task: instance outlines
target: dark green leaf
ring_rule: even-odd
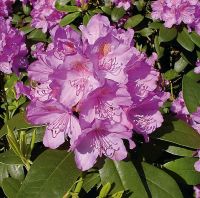
[[[68,12],[66,13],[75,12],[80,12],[81,10],[81,8],[76,6],[63,5],[61,4],[57,1],[55,5],[55,6],[58,11]]]
[[[198,106],[200,106],[200,86],[197,82],[186,75],[185,75],[183,79],[183,84],[182,82],[183,90],[183,97],[187,108],[190,113],[195,112],[196,112]]]
[[[93,172],[89,173],[84,177],[83,189],[88,193],[92,188],[100,183],[100,178],[99,173]]]
[[[165,151],[174,155],[181,156],[183,156],[192,157],[194,154],[194,150],[190,150],[185,148],[174,146],[169,146],[167,150]]]
[[[22,31],[26,34],[27,34],[33,31],[35,29],[29,25],[25,25],[27,26],[23,26],[23,27],[19,29]]]
[[[163,26],[160,28],[159,34],[159,38],[160,42],[167,42],[171,41],[177,36],[177,32],[176,28],[167,28]]]
[[[100,8],[102,9],[102,11],[108,15],[111,15],[112,9],[108,6],[104,6]]]
[[[69,190],[70,190],[73,185],[80,174],[81,173],[76,167],[73,156],[72,154],[65,151],[53,150],[47,150],[40,155],[34,162],[25,179],[16,197],[17,198],[39,198],[37,197],[47,198],[51,197],[56,198],[61,198]]]
[[[200,148],[200,136],[193,128],[183,121],[181,120],[176,120],[168,116],[167,116],[163,119],[165,120],[163,124],[157,131],[153,133],[151,137],[154,138],[155,138],[180,145],[196,149]]]
[[[115,7],[112,11],[111,13],[111,17],[112,21],[117,22],[119,19],[123,17],[126,12],[125,11],[123,8],[119,8]]]
[[[182,178],[183,178],[188,185],[196,185],[200,183],[200,172],[195,171],[194,166],[194,164],[197,160],[197,158],[193,158],[187,157],[189,158],[183,158],[172,161],[165,164],[164,165],[165,168],[174,172]]]
[[[21,181],[24,180],[24,170],[22,165],[8,165],[8,171],[9,175],[13,178]]]
[[[9,126],[10,130],[14,130],[15,128],[18,129],[22,129],[29,128],[32,126],[28,123],[27,122],[25,116],[25,114],[23,113],[19,113],[17,114],[6,123],[0,130],[0,137],[1,137],[7,134],[7,125]]]
[[[191,39],[190,40],[190,36],[186,28],[185,28],[180,32],[178,34],[177,41],[181,46],[187,50],[192,52],[193,51],[195,46]]]
[[[115,193],[119,191],[127,190],[131,193],[132,193],[131,197],[140,198],[144,198],[148,197],[144,187],[135,167],[134,166],[129,160],[129,162],[121,161],[120,162],[109,160],[111,159],[106,159],[105,162],[104,167],[99,171],[100,173],[101,181],[103,185],[104,185],[109,182],[114,184],[114,188],[111,190],[111,194]]]
[[[185,59],[181,57],[178,61],[175,62],[174,69],[177,73],[182,72],[188,64],[187,60],[186,62]]]
[[[146,179],[150,192],[151,196],[148,197],[157,198],[181,198],[183,197],[181,192],[175,180],[166,173],[160,169],[157,168],[151,165],[144,162],[142,164],[144,175],[140,175]]]
[[[27,38],[34,41],[39,41],[44,42],[48,39],[46,39],[46,34],[41,31],[43,30],[39,29],[35,29],[29,34],[28,34]]]
[[[8,198],[16,198],[16,195],[18,191],[20,188],[20,181],[16,180],[12,178],[5,178],[2,183],[2,187],[5,194]]]
[[[169,70],[168,71],[164,73],[164,78],[167,80],[172,80],[179,76],[179,75],[175,70],[171,69]]]
[[[0,163],[0,187],[2,184],[2,180],[3,182],[4,178],[8,178],[9,176],[7,168],[7,165],[3,164]]]
[[[139,33],[143,36],[146,37],[150,36],[153,32],[154,31],[150,28],[144,28],[141,30],[136,32]]]
[[[86,13],[83,18],[83,24],[85,27],[88,23],[91,17],[88,13]]]
[[[145,17],[140,14],[133,16],[128,19],[124,26],[124,28],[129,29],[127,28],[132,28],[136,26],[141,22],[142,22],[142,21],[144,18]]]
[[[60,22],[61,27],[62,26],[65,26],[69,24],[74,21],[74,20],[80,16],[80,12],[75,12],[67,15],[63,18],[62,19]]]
[[[195,32],[191,32],[190,35],[191,40],[200,48],[200,35],[199,35]]]
[[[164,52],[164,46],[163,48],[160,44],[159,37],[157,36],[155,36],[154,41],[155,48],[158,55],[158,58],[161,58],[163,56]]]
[[[164,26],[163,25],[161,22],[160,22],[153,22],[149,24],[148,27],[154,29],[159,29]]]
[[[15,164],[15,165],[18,164],[18,165],[23,164],[20,158],[11,150],[7,151],[6,151],[0,154],[0,163],[8,165]]]

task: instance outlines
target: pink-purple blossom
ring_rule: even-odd
[[[27,117],[30,123],[47,125],[43,141],[45,146],[52,148],[56,148],[65,142],[66,139],[70,139],[70,149],[74,152],[77,165],[81,170],[86,170],[92,167],[96,162],[98,157],[103,155],[115,160],[123,160],[128,154],[123,142],[123,138],[129,141],[131,149],[135,147],[135,143],[131,140],[133,132],[142,134],[147,142],[149,134],[162,125],[163,119],[159,109],[168,98],[169,94],[164,92],[158,85],[159,75],[153,66],[157,58],[156,53],[148,58],[145,54],[138,51],[133,45],[133,38],[134,34],[133,30],[114,29],[106,16],[96,15],[92,17],[87,26],[80,26],[81,34],[77,33],[69,27],[64,28],[56,27],[51,30],[52,41],[45,50],[44,45],[38,44],[39,52],[34,56],[38,59],[32,63],[28,69],[28,75],[31,80],[35,81],[35,86],[28,87],[21,84],[17,84],[16,89],[18,98],[20,93],[28,96],[31,101],[27,108]]]
[[[60,20],[63,16],[63,13],[56,10],[55,5],[56,0],[36,0],[38,1],[34,2],[32,12],[31,10],[32,22],[32,26],[36,28],[41,28],[44,33],[56,26],[58,23],[59,25]]]
[[[0,17],[0,71],[5,72],[3,73],[9,74],[13,72],[18,73],[19,69],[23,69],[27,67],[27,57],[26,59],[27,52],[24,35],[18,30],[12,27],[11,26],[10,22],[8,19],[6,20],[2,17]]]
[[[1,16],[4,17],[8,17],[9,13],[11,13],[12,9],[12,4],[16,1],[14,0],[1,0],[0,3],[0,18]]]
[[[174,25],[179,25],[183,23],[187,25],[189,29],[194,29],[199,35],[200,33],[200,2],[197,0],[157,0],[152,2],[152,18],[156,20],[161,20],[165,22],[165,24],[164,22],[165,27],[170,28]]]
[[[121,7],[122,7],[126,10],[128,10],[130,8],[131,4],[131,0],[111,0],[116,6],[120,8]]]

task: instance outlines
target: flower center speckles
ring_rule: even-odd
[[[99,51],[100,56],[104,57],[104,56],[108,55],[108,54],[111,50],[111,44],[109,43],[105,43],[101,45],[100,44]]]
[[[65,131],[67,124],[68,120],[67,117],[68,115],[64,113],[65,114],[63,114],[59,117],[52,123],[46,128],[49,130],[50,130],[53,138],[56,138],[59,133],[61,133],[65,132]]]
[[[96,129],[95,133],[94,144],[93,142],[95,149],[97,149],[99,152],[100,156],[102,156],[102,154],[106,155],[107,157],[112,158],[114,156],[115,152],[119,150],[120,148],[118,144],[116,144],[118,143],[113,141],[108,137],[106,136],[106,132],[103,131],[105,130],[97,129]]]
[[[88,80],[84,78],[80,78],[82,79],[70,80],[70,85],[76,89],[76,95],[79,96],[79,94],[84,92],[86,84],[88,81]]]
[[[99,66],[99,70],[105,70],[113,74],[114,75],[118,75],[122,69],[122,64],[119,64],[117,61],[116,57],[107,59],[105,57],[102,61],[101,60]]]
[[[136,115],[138,116],[136,116],[137,120],[136,121],[136,125],[139,125],[141,127],[142,125],[142,129],[145,131],[149,131],[147,130],[153,131],[157,128],[155,120],[151,117],[153,116]]]
[[[107,102],[99,100],[98,104],[99,105],[95,106],[95,113],[98,114],[101,119],[105,119],[107,118],[113,120],[113,117],[116,116],[120,116],[117,114],[117,110],[119,110],[119,108],[114,107],[110,104]]]

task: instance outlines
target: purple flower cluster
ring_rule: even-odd
[[[9,74],[13,72],[18,73],[19,68],[26,68],[28,64],[26,59],[27,51],[25,43],[25,39],[22,33],[18,30],[12,27],[9,20],[6,20],[2,17],[0,17],[0,71],[5,72],[3,73]]]
[[[131,4],[131,0],[111,0],[118,8],[122,7],[126,10],[128,10],[130,8]]]
[[[80,169],[85,170],[89,169],[96,163],[97,157],[103,155],[115,160],[121,160],[127,157],[127,152],[122,139],[128,140],[131,149],[135,147],[135,143],[131,140],[133,131],[142,134],[148,141],[148,135],[161,126],[163,119],[159,109],[168,98],[169,94],[162,91],[158,84],[159,74],[153,67],[155,61],[157,57],[154,53],[150,58],[133,47],[133,30],[126,31],[112,27],[107,17],[98,15],[92,17],[87,26],[80,26],[82,36],[69,27],[64,28],[56,27],[51,31],[53,41],[45,51],[42,45],[36,46],[40,49],[36,56],[39,59],[32,63],[28,69],[28,74],[31,80],[35,82],[35,86],[30,87],[24,86],[20,83],[17,84],[16,89],[18,97],[20,93],[28,96],[31,101],[27,109],[27,117],[30,122],[34,124],[43,124],[47,126],[43,141],[45,146],[55,149],[65,142],[66,139],[70,139],[70,149],[74,152],[77,165]]]
[[[60,12],[56,10],[55,5],[56,0],[38,0],[35,2],[33,2],[33,8],[31,12],[32,20],[32,26],[36,28],[41,28],[44,33],[48,32],[46,31],[50,29],[51,29],[59,23],[61,18],[63,17],[64,13]]]
[[[1,0],[0,3],[0,17],[8,17],[8,16],[12,9],[11,10],[12,6],[12,4],[16,1],[14,0]]]
[[[200,4],[199,0],[157,0],[152,3],[152,18],[157,20],[161,20],[165,22],[165,24],[164,22],[165,27],[170,28],[174,25],[178,25],[182,23],[186,24],[188,26],[189,30],[191,29],[195,29],[195,30],[199,35],[200,33]]]

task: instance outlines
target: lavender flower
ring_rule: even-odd
[[[130,8],[131,4],[131,0],[111,0],[116,6],[120,8],[121,7],[122,7],[126,10],[128,10]]]
[[[25,39],[22,33],[18,30],[12,27],[11,28],[10,21],[6,20],[2,17],[0,17],[0,71],[5,72],[3,73],[9,74],[13,71],[18,74],[19,69],[22,68],[26,68],[27,66],[27,58],[26,60],[27,51],[25,43]]]
[[[127,152],[123,143],[123,139],[129,139],[131,149],[135,146],[131,139],[133,131],[143,135],[148,141],[148,135],[161,125],[163,119],[159,109],[170,95],[161,90],[158,85],[158,73],[153,67],[155,61],[157,57],[155,54],[149,58],[142,54],[133,47],[133,38],[134,32],[131,30],[126,31],[112,27],[107,17],[99,15],[95,15],[91,19],[86,27],[82,26],[80,27],[82,35],[77,34],[69,27],[64,28],[56,27],[51,30],[52,42],[45,51],[43,46],[36,56],[38,59],[29,66],[28,73],[29,77],[36,82],[36,86],[28,88],[21,85],[16,86],[18,97],[20,93],[28,96],[31,100],[30,104],[27,109],[27,117],[30,122],[34,124],[43,124],[47,126],[43,142],[47,147],[56,148],[63,143],[69,136],[71,149],[75,152],[75,156],[78,167],[83,170],[87,170],[94,165],[98,157],[104,155],[115,160],[122,160],[127,156]]]
[[[199,15],[200,7],[200,2],[197,0],[157,0],[152,3],[152,18],[157,20],[161,20],[165,22],[165,24],[164,22],[165,27],[170,28],[174,25],[179,25],[182,23],[186,24],[190,31],[190,28],[195,29],[195,30],[199,35],[200,33],[200,13]]]
[[[51,29],[58,24],[63,15],[63,13],[56,10],[55,7],[55,0],[37,0],[33,5],[33,10],[31,11],[31,15],[33,19],[32,22],[32,26],[36,28],[41,28],[44,33],[46,33],[48,29]]]

